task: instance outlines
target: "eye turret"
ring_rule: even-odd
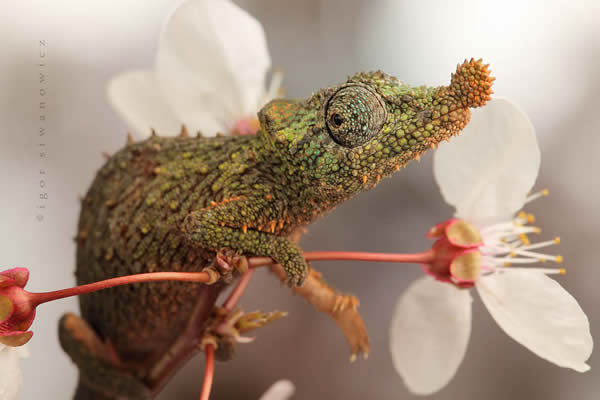
[[[342,88],[333,94],[327,103],[326,108],[326,121],[329,132],[332,138],[341,145],[351,148],[359,146],[365,143],[379,133],[386,119],[386,109],[378,94],[363,86],[359,85],[350,85]]]

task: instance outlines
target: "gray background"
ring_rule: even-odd
[[[282,67],[286,74],[284,84],[290,96],[306,96],[319,87],[343,81],[348,74],[363,69],[382,69],[409,83],[435,85],[446,83],[457,62],[474,55],[490,62],[496,80],[495,93],[512,99],[526,110],[537,129],[543,156],[538,188],[550,188],[551,196],[528,207],[537,215],[544,237],[562,236],[559,252],[564,255],[569,274],[558,279],[579,301],[589,317],[594,335],[600,322],[598,243],[600,236],[599,132],[600,82],[600,8],[598,1],[507,1],[495,4],[476,1],[276,1],[239,1],[264,24],[274,65]],[[162,19],[175,2],[164,0],[122,2],[102,0],[45,2],[41,0],[5,3],[0,18],[0,190],[0,266],[27,266],[33,274],[28,288],[39,292],[73,285],[74,235],[79,209],[77,193],[84,193],[101,161],[100,151],[115,151],[124,144],[126,127],[106,102],[105,82],[120,71],[151,66]],[[298,399],[320,398],[343,399],[383,399],[412,398],[393,369],[388,349],[388,325],[398,295],[421,273],[419,266],[323,262],[316,265],[332,285],[358,296],[373,347],[369,361],[349,364],[346,343],[333,323],[283,288],[263,270],[257,273],[242,303],[246,309],[283,309],[291,312],[287,318],[260,331],[256,343],[240,347],[236,361],[218,365],[213,398],[257,398],[273,381],[284,377],[295,381]],[[376,188],[339,207],[334,213],[312,226],[301,244],[306,250],[421,251],[430,244],[423,236],[429,227],[451,216],[451,209],[443,203],[433,179],[430,154]],[[584,375],[564,370],[539,359],[503,334],[476,298],[472,338],[464,362],[454,380],[432,399],[597,399],[600,383],[597,351],[589,361],[593,369]],[[71,396],[77,372],[60,350],[56,336],[56,322],[63,312],[76,309],[76,300],[70,299],[41,306],[35,324],[30,357],[23,362],[25,381],[22,399],[63,399]],[[48,84],[47,159],[42,163],[38,156],[38,40],[47,40]],[[203,357],[196,358],[173,381],[160,398],[195,399],[199,395],[203,366]],[[44,223],[36,222],[39,167],[47,168],[49,198]]]

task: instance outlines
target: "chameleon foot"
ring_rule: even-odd
[[[211,265],[203,269],[203,271],[209,274],[211,278],[206,284],[213,284],[217,282],[223,282],[227,284],[231,283],[234,277],[234,273],[242,274],[248,270],[248,261],[245,256],[241,256],[231,250],[222,250],[217,253]]]
[[[337,294],[335,298],[334,303],[332,310],[334,313],[338,312],[342,312],[349,308],[355,311],[358,309],[359,304],[359,300],[355,296],[351,295],[347,295]]]
[[[341,294],[325,282],[320,273],[311,268],[306,279],[305,284],[301,287],[292,288],[295,293],[301,296],[318,310],[327,314],[336,322],[343,333],[350,347],[351,355],[350,361],[356,360],[357,356],[362,353],[365,360],[368,356],[369,350],[369,339],[367,331],[363,321],[358,311],[359,302],[354,296]],[[286,277],[285,271],[279,265],[273,265],[270,270],[280,279],[285,281]]]
[[[216,355],[218,359],[224,361],[233,358],[236,343],[247,343],[252,342],[255,338],[244,336],[244,334],[264,326],[287,315],[287,312],[276,311],[265,313],[257,311],[246,313],[240,310],[236,310],[229,312],[225,309],[217,306],[213,311],[213,319],[210,325],[206,330],[201,342],[202,349],[207,344],[212,344],[216,350]]]
[[[235,271],[239,272],[241,274],[245,273],[249,268],[247,257],[238,254],[230,250],[222,250],[216,254],[215,261],[222,273],[225,273]]]

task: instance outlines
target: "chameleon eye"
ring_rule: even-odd
[[[379,133],[385,121],[386,115],[386,110],[379,96],[375,93],[364,86],[355,85],[351,85],[342,88],[335,93],[329,100],[326,107],[326,121],[329,132],[332,138],[338,143],[346,147],[352,148],[362,145]]]

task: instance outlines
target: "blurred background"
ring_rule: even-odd
[[[527,210],[536,214],[544,237],[562,236],[559,252],[565,257],[568,274],[558,280],[577,298],[590,320],[593,335],[599,339],[600,312],[599,269],[600,208],[600,3],[596,1],[418,1],[306,1],[241,0],[237,3],[264,24],[273,63],[285,71],[284,86],[291,97],[306,97],[318,88],[343,81],[349,73],[380,68],[410,84],[445,85],[457,63],[469,57],[484,58],[494,72],[496,95],[511,98],[527,112],[536,127],[542,152],[542,163],[537,188],[549,188],[552,195],[532,204]],[[106,82],[121,71],[151,67],[162,21],[177,2],[166,0],[64,0],[51,2],[30,0],[3,4],[0,19],[0,265],[4,268],[24,265],[32,271],[29,289],[36,291],[58,289],[74,284],[74,236],[79,210],[78,194],[84,193],[102,162],[101,151],[114,152],[124,144],[126,125],[106,102]],[[393,368],[388,348],[388,328],[397,297],[421,272],[420,267],[362,263],[321,262],[315,265],[333,286],[360,297],[360,309],[370,333],[372,348],[369,360],[349,364],[347,345],[334,323],[286,290],[264,271],[257,273],[241,304],[247,309],[287,309],[290,316],[260,331],[254,344],[240,347],[235,361],[217,364],[213,399],[257,399],[274,380],[287,377],[297,385],[296,399],[412,399]],[[424,236],[429,227],[449,217],[452,211],[442,200],[432,175],[432,158],[430,154],[369,192],[357,197],[314,225],[302,241],[303,249],[401,252],[422,251],[431,244]],[[600,391],[600,354],[596,351],[589,360],[592,370],[584,374],[562,369],[540,359],[505,335],[475,298],[471,344],[455,379],[431,399],[597,399]],[[76,370],[60,349],[56,335],[57,320],[64,311],[77,311],[76,300],[70,299],[41,306],[33,328],[35,335],[30,344],[31,356],[23,362],[25,383],[21,399],[67,399],[75,388]],[[159,398],[195,399],[199,394],[204,361],[200,355],[183,369]],[[45,41],[46,65],[46,134],[39,137],[39,40]],[[45,170],[45,188],[39,189],[40,169]],[[48,193],[48,201],[40,202],[40,192]],[[47,154],[39,157],[42,142]]]

